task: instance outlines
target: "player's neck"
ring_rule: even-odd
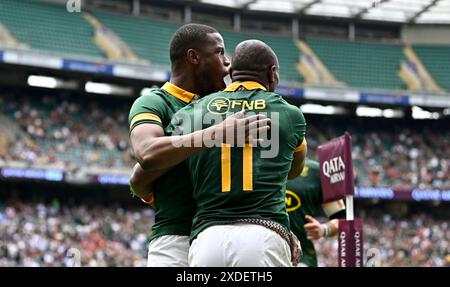
[[[248,73],[241,72],[241,73],[237,71],[233,71],[232,81],[235,82],[242,82],[251,81],[256,82],[262,85],[267,89],[269,85],[264,81],[256,74]]]
[[[169,82],[186,91],[196,94],[198,94],[198,92],[195,88],[195,84],[191,76],[185,76],[181,74],[173,74],[170,79]]]

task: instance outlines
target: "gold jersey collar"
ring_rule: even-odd
[[[251,81],[247,81],[243,82],[234,82],[229,85],[224,91],[227,92],[233,92],[240,88],[241,86],[245,88],[247,90],[251,90],[260,89],[266,91],[268,90],[264,87],[264,86],[257,82]]]
[[[167,82],[160,88],[166,91],[175,97],[186,103],[190,103],[193,99],[199,97],[195,94],[187,91],[169,82]]]

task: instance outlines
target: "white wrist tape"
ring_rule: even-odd
[[[328,225],[324,224],[322,224],[323,230],[324,230],[323,237],[328,237],[330,232],[330,227],[329,229]]]

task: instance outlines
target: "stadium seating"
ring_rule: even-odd
[[[103,23],[112,29],[123,39],[130,45],[140,58],[150,59],[152,63],[168,66],[170,65],[169,54],[169,43],[172,35],[181,24],[171,23],[127,16],[96,12],[94,15]],[[259,39],[270,45],[275,51],[278,54],[281,68],[281,79],[288,81],[302,82],[303,78],[294,67],[299,58],[299,51],[296,47],[291,38],[283,36],[279,37],[275,36],[264,36],[231,32],[227,31],[220,31],[224,38],[228,55],[232,55],[235,46],[240,42],[247,39]]]
[[[93,42],[94,30],[81,13],[68,13],[64,6],[42,3],[29,0],[18,1],[10,0],[2,0],[0,4],[0,21],[16,40],[27,45],[34,49],[69,54],[105,57],[104,52]],[[316,39],[302,39],[309,46],[338,81],[354,87],[363,88],[404,89],[405,85],[398,74],[401,63],[405,58],[401,45]],[[147,18],[101,12],[92,12],[92,15],[124,41],[139,58],[160,66],[165,69],[169,69],[170,63],[168,52],[170,39],[172,35],[182,23],[178,23],[155,20]],[[281,80],[292,82],[304,82],[304,77],[296,68],[302,53],[293,40],[288,36],[247,34],[221,30],[217,27],[224,37],[228,54],[232,55],[235,45],[245,39],[254,38],[262,40],[273,47],[279,58],[281,69]],[[450,91],[450,67],[444,64],[450,62],[450,46],[433,46],[417,45],[413,48],[439,86]]]
[[[403,85],[402,81],[397,75],[400,63],[404,57],[401,46],[397,45],[380,44],[330,40],[305,39],[306,41],[323,62],[331,71],[338,81],[342,81],[353,87],[393,89],[402,89]]]
[[[0,21],[18,41],[28,44],[32,49],[68,54],[93,56],[98,57],[104,57],[101,51],[92,40],[93,32],[92,26],[84,19],[81,13],[67,13],[65,6],[40,3],[28,0],[2,0],[0,3]]]
[[[126,42],[137,55],[139,58],[148,59],[154,64],[158,64],[167,68],[170,67],[169,50],[169,44],[171,37],[175,31],[179,28],[180,24],[164,22],[129,16],[109,14],[107,13],[96,12],[92,14],[105,25],[113,30],[117,35]]]

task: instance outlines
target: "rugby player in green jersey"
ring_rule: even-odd
[[[290,220],[291,229],[296,235],[300,241],[303,253],[299,266],[318,267],[316,252],[312,240],[316,240],[325,237],[331,237],[337,234],[338,230],[338,219],[345,219],[345,206],[343,200],[339,200],[327,203],[322,203],[322,192],[320,180],[320,166],[317,161],[307,160],[304,168],[301,174],[295,179],[288,181],[286,189],[286,205]],[[326,223],[322,224],[314,218],[319,212],[321,208],[330,220]]]
[[[232,146],[228,144],[220,144],[192,155],[186,161],[194,190],[194,198],[197,205],[191,233],[192,244],[189,253],[189,266],[254,266],[267,267],[291,265],[291,254],[289,238],[290,227],[285,202],[285,186],[287,179],[297,176],[303,168],[306,150],[304,137],[306,125],[303,115],[299,108],[289,104],[280,96],[274,92],[279,80],[279,68],[277,56],[269,46],[259,40],[246,40],[236,47],[229,73],[234,82],[223,91],[207,96],[177,112],[167,131],[176,134],[185,134],[200,129],[205,129],[230,114],[245,110],[265,114],[271,119],[270,146],[260,143],[253,145],[244,143],[240,146]],[[208,121],[207,118],[216,120]]]
[[[227,75],[229,62],[224,53],[224,44],[221,35],[213,28],[205,25],[187,24],[178,29],[172,38],[170,45],[170,57],[172,65],[171,79],[159,89],[155,89],[135,101],[129,113],[130,137],[131,144],[138,161],[134,168],[130,183],[131,191],[146,202],[154,201],[155,219],[150,240],[147,266],[187,266],[189,243],[189,238],[195,207],[192,195],[192,187],[185,164],[181,163],[187,156],[199,150],[203,147],[193,147],[181,149],[174,149],[164,129],[169,123],[174,113],[198,97],[223,89],[225,85],[223,78]],[[235,119],[231,124],[247,123],[258,119],[254,117],[248,121],[243,119]],[[201,132],[196,134],[188,135],[183,139],[189,140],[195,135],[202,136]],[[217,132],[220,132],[221,126],[217,126]]]

